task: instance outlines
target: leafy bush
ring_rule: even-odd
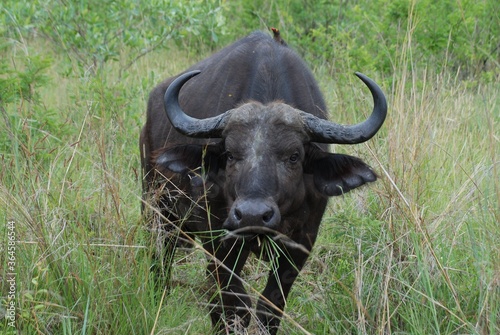
[[[412,46],[412,61],[462,73],[463,77],[498,76],[500,64],[500,3],[494,0],[466,1],[445,0],[437,2],[430,0],[413,1],[407,0],[345,1],[339,2],[305,0],[244,0],[227,2],[218,0],[165,1],[97,0],[70,2],[63,0],[34,1],[25,3],[8,0],[4,5],[4,28],[9,36],[21,33],[42,34],[85,66],[85,70],[94,72],[107,60],[119,60],[121,51],[130,50],[134,56],[121,66],[125,70],[136,60],[154,49],[168,47],[171,40],[179,47],[187,47],[198,52],[218,48],[256,29],[280,28],[284,38],[314,65],[326,65],[331,72],[354,69],[369,72],[376,70],[391,74],[398,67],[406,45]],[[406,34],[411,29],[411,40]]]
[[[12,36],[21,33],[34,35],[43,34],[58,47],[82,64],[85,71],[96,72],[108,60],[118,60],[121,52],[129,49],[134,56],[130,62],[123,65],[124,69],[143,55],[159,47],[165,47],[171,39],[180,45],[189,37],[191,47],[198,45],[209,45],[217,42],[219,32],[223,31],[224,20],[218,0],[166,1],[161,0],[147,1],[119,0],[121,1],[105,0],[73,1],[60,0],[34,1],[26,3],[9,0],[3,4],[5,17],[2,21],[12,30],[7,29],[6,33]],[[192,36],[199,36],[198,40],[193,40]]]
[[[413,50],[413,61],[442,69],[461,70],[464,76],[498,75],[500,66],[500,2],[494,0],[468,1],[445,0],[436,2],[431,0],[412,1],[406,0],[346,1],[345,2],[284,0],[273,1],[255,0],[244,0],[233,2],[225,9],[226,21],[232,23],[232,35],[244,34],[249,27],[265,27],[276,26],[282,30],[282,35],[312,63],[320,65],[326,62],[332,71],[346,67],[364,71],[368,69],[391,73],[400,65],[398,61],[404,52],[405,44],[411,45]],[[411,28],[411,39],[407,39],[409,30]]]

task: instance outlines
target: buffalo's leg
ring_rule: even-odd
[[[239,277],[240,272],[250,252],[242,248],[242,244],[236,240],[232,245],[226,241],[217,248],[215,252],[215,259],[211,260],[208,266],[208,273],[214,280],[216,284],[216,291],[210,299],[211,311],[211,319],[215,331],[221,334],[248,327],[251,317],[250,313],[251,301],[247,294]],[[206,249],[210,251],[211,247]]]
[[[257,305],[257,316],[261,326],[270,334],[275,334],[278,330],[281,318],[285,305],[286,299],[294,282],[307,259],[308,255],[305,251],[297,250],[293,250],[293,252],[281,256],[278,261],[279,263],[274,265],[270,272],[267,284]]]
[[[152,258],[151,271],[154,275],[155,283],[158,288],[163,290],[165,287],[170,291],[171,277],[171,271],[174,259],[176,248],[180,246],[188,246],[184,241],[184,235],[180,232],[182,228],[182,223],[175,211],[178,199],[178,194],[168,191],[162,183],[160,187],[155,188],[156,184],[148,188],[154,191],[145,192],[142,213],[146,221],[146,225],[150,239],[150,245],[152,248]]]
[[[179,235],[178,228],[171,223],[169,223],[169,214],[162,210],[162,213],[153,213],[150,218],[149,226],[150,244],[153,253],[152,258],[152,263],[150,269],[155,277],[155,283],[158,288],[162,290],[165,288],[170,291],[171,277],[171,272],[175,254],[177,242]]]

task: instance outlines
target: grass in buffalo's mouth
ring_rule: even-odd
[[[222,239],[222,241],[230,239],[234,239],[243,240],[256,244],[260,248],[261,244],[268,240],[272,245],[277,245],[278,242],[290,248],[294,248],[303,252],[309,255],[309,252],[305,247],[289,238],[288,236],[277,231],[267,227],[257,226],[253,226],[249,227],[245,227],[230,231],[227,231],[226,234]]]

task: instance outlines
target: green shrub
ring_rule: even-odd
[[[190,47],[203,46],[217,42],[219,34],[224,31],[224,21],[219,0],[165,1],[160,0],[144,1],[122,0],[118,1],[110,0],[69,1],[61,0],[34,1],[26,3],[9,0],[2,5],[5,17],[2,21],[7,25],[6,34],[16,38],[19,33],[30,36],[41,34],[53,42],[55,46],[63,51],[80,64],[84,71],[96,72],[108,60],[120,60],[120,53],[126,50],[134,56],[123,66],[125,70],[133,62],[147,53],[159,47],[165,47],[172,40],[181,45],[189,39]]]
[[[398,61],[404,53],[405,42],[413,46],[413,61],[425,66],[431,64],[439,69],[450,69],[455,72],[462,71],[463,77],[473,77],[498,75],[500,66],[500,2],[494,0],[468,1],[445,0],[436,2],[431,0],[412,1],[406,0],[346,1],[345,2],[284,0],[273,1],[253,0],[244,0],[232,3],[225,8],[226,22],[231,22],[230,36],[234,38],[247,32],[249,26],[254,29],[277,26],[285,39],[315,65],[322,65],[326,62],[331,72],[342,71],[346,68],[368,72],[379,71],[390,75],[400,65]],[[411,26],[411,40],[406,34]]]

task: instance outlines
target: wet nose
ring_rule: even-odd
[[[273,202],[257,199],[252,199],[248,200],[241,200],[234,203],[230,211],[228,219],[226,223],[226,229],[233,230],[240,228],[253,226],[260,227],[265,227],[273,229],[276,229],[281,219],[278,207]]]

